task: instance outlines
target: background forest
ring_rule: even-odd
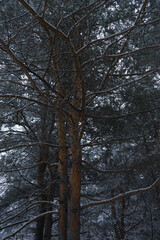
[[[0,239],[27,240],[151,240],[160,240],[160,180],[159,176],[160,164],[160,48],[160,0],[154,0],[15,0],[0,0],[0,134]]]

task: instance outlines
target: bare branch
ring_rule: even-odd
[[[154,73],[158,72],[158,69],[155,69],[151,71],[146,74],[140,78],[136,79],[137,80],[130,81],[126,83],[119,85],[110,89],[100,91],[89,94],[88,96],[97,95],[99,95],[109,93],[114,91],[120,88],[125,87],[131,84],[135,83],[144,79],[151,74]]]
[[[135,139],[139,139],[145,136],[134,136],[136,137],[121,138],[109,139],[105,141],[93,142],[91,141],[90,143],[82,144],[83,149],[84,148],[87,147],[98,146],[110,144],[113,144],[127,142]]]
[[[105,204],[111,203],[115,201],[123,198],[132,196],[140,193],[144,193],[150,191],[156,186],[160,183],[160,178],[158,178],[155,182],[148,187],[144,188],[141,188],[134,190],[129,191],[125,193],[123,193],[109,199],[97,202],[92,202],[86,205],[82,206],[82,209],[85,209],[93,206],[97,206]]]
[[[111,39],[127,33],[128,32],[130,32],[135,29],[138,28],[150,25],[151,24],[157,23],[160,22],[160,18],[157,19],[152,21],[150,21],[150,22],[137,25],[132,26],[126,29],[119,32],[103,38],[99,38],[92,41],[88,43],[77,51],[77,54],[79,54],[83,51],[88,47],[91,45],[99,42],[111,40]]]
[[[109,174],[116,173],[133,172],[135,171],[135,169],[125,169],[111,170],[103,170],[96,168],[88,162],[84,160],[82,160],[82,163],[84,163],[90,167],[88,168],[90,168],[99,173]]]
[[[128,52],[126,52],[118,54],[110,55],[106,55],[106,58],[119,58],[130,55],[141,52],[142,51],[153,49],[160,49],[160,45],[150,45],[152,46],[148,46],[141,48]]]
[[[154,108],[142,111],[127,113],[122,115],[112,116],[104,116],[106,115],[100,116],[99,114],[95,115],[91,115],[86,113],[86,116],[90,118],[99,119],[118,119],[128,117],[137,115],[142,114],[148,113],[154,111],[159,110],[160,108],[160,107],[155,107],[157,108]]]
[[[58,212],[53,211],[50,211],[43,213],[35,217],[26,223],[16,231],[12,234],[11,234],[1,240],[5,240],[10,238],[13,237],[22,230],[29,225],[34,222],[38,219],[44,216],[51,214],[58,214]]]
[[[59,146],[57,145],[52,144],[43,142],[33,142],[35,143],[21,144],[23,145],[12,146],[12,147],[1,150],[0,149],[0,153],[8,152],[13,150],[26,147],[37,146],[44,145],[55,148],[59,148]]]

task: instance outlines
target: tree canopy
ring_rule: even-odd
[[[128,0],[124,1],[110,0],[77,0],[73,1],[55,0],[0,0],[0,78],[1,142],[0,157],[1,169],[0,173],[1,193],[1,216],[0,227],[2,239],[70,240],[90,239],[95,240],[103,239],[112,240],[132,240],[136,239],[155,240],[160,238],[159,224],[160,206],[159,184],[160,180],[159,176],[160,98],[159,64],[160,60],[160,34],[159,1],[153,0]]]

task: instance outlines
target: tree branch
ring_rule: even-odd
[[[97,202],[92,202],[86,205],[82,206],[81,210],[82,209],[85,209],[90,207],[95,206],[111,203],[122,198],[129,197],[140,193],[144,193],[149,191],[151,190],[160,183],[160,178],[158,178],[155,182],[148,187],[145,188],[141,188],[134,190],[129,191],[125,193],[119,194],[118,195],[106,200],[101,201]]]
[[[11,234],[1,240],[11,239],[9,238],[13,237],[27,226],[31,224],[31,223],[36,221],[38,219],[44,216],[51,214],[58,214],[58,212],[50,211],[43,213],[37,216],[26,223],[16,231],[12,234]]]

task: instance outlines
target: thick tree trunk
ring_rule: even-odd
[[[59,146],[59,165],[60,187],[60,207],[59,212],[60,216],[59,225],[59,240],[80,240],[80,201],[81,179],[81,162],[82,158],[81,153],[81,145],[80,141],[82,136],[84,123],[79,128],[79,123],[84,121],[84,111],[85,101],[84,97],[85,93],[85,85],[80,72],[79,67],[78,58],[74,53],[73,76],[73,95],[72,104],[69,115],[70,117],[67,116],[66,120],[69,125],[70,148],[71,152],[71,157],[70,162],[71,164],[69,174],[69,186],[68,183],[68,177],[67,158],[68,156],[66,148],[66,131],[64,122],[61,115],[58,112],[58,124]],[[58,94],[58,102],[57,106],[61,105],[60,106],[62,110],[63,100],[61,96],[65,97],[65,90],[62,86],[59,76],[57,78],[57,85],[58,93],[60,93],[60,97]],[[80,34],[78,31],[77,36],[77,44],[79,45]],[[75,109],[80,108],[82,114]]]
[[[74,84],[73,91],[73,96],[72,105],[75,107],[72,107],[70,112],[71,120],[69,123],[70,133],[69,131],[70,136],[70,140],[71,152],[72,155],[71,160],[71,164],[69,178],[69,188],[68,211],[68,217],[67,236],[67,240],[80,240],[80,202],[81,180],[81,166],[82,160],[81,143],[81,139],[84,131],[85,121],[84,111],[85,107],[85,84],[82,76],[80,72],[78,58],[74,55],[74,64],[73,69],[77,73],[73,73],[73,80]],[[79,28],[76,35],[77,41],[77,46],[82,46],[80,38],[80,33]]]
[[[67,219],[68,209],[67,211],[68,203],[68,151],[66,145],[66,123],[62,112],[62,115],[60,111],[63,107],[63,97],[65,97],[65,91],[61,82],[61,77],[59,76],[59,72],[56,69],[55,73],[56,74],[57,90],[57,109],[58,107],[57,118],[58,137],[59,143],[59,162],[58,166],[59,182],[59,240],[66,240],[67,238]],[[54,68],[57,69],[61,68],[60,59],[56,59],[53,55],[53,62]],[[56,56],[56,52],[59,52],[59,47],[57,44],[55,54]]]
[[[80,238],[80,200],[81,180],[81,147],[79,138],[78,123],[78,114],[73,112],[72,114],[72,118],[73,122],[70,127],[70,134],[71,150],[72,154],[71,165],[69,183],[70,190],[69,188],[68,210],[68,220],[67,239],[70,240],[79,240]]]
[[[77,155],[77,159],[77,160],[72,163],[73,164],[71,169],[70,178],[70,193],[68,203],[68,240],[78,240],[81,238],[79,237],[80,231],[80,198],[81,180],[81,171],[80,162],[78,159],[79,158]],[[77,148],[77,154],[78,156],[79,155],[78,151],[79,151]]]

